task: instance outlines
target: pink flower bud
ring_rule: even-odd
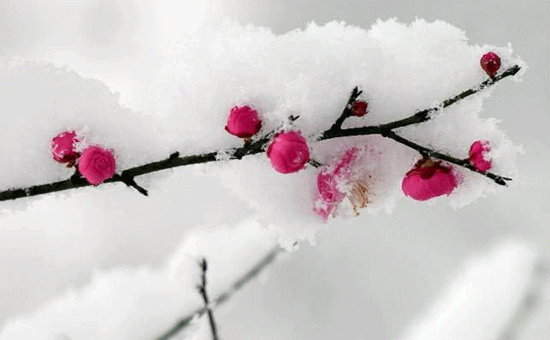
[[[435,162],[430,159],[422,159],[406,174],[402,182],[402,189],[405,194],[406,195],[416,200],[423,201],[443,195],[449,195],[457,185],[457,181],[450,166],[444,165],[439,162]]]
[[[478,140],[473,143],[469,151],[469,161],[472,166],[479,170],[484,172],[488,170],[492,167],[492,162],[486,158],[486,154],[490,149],[490,142],[483,140]]]
[[[116,162],[113,154],[111,151],[94,146],[92,146],[83,151],[78,163],[78,169],[80,173],[90,184],[97,185],[112,177],[116,170]]]
[[[492,78],[497,72],[501,65],[501,61],[498,55],[492,52],[487,52],[489,53],[484,54],[480,60],[480,63],[483,70]]]
[[[67,131],[60,134],[53,138],[51,143],[52,153],[54,160],[61,163],[72,163],[74,166],[74,163],[79,156],[79,153],[75,151],[75,143],[79,142],[74,131]]]
[[[227,124],[225,128],[229,133],[236,136],[240,138],[248,138],[256,134],[260,130],[262,123],[260,119],[257,111],[247,105],[242,107],[233,107],[231,110],[227,120]]]
[[[368,113],[368,103],[364,101],[361,100],[357,100],[353,102],[351,109],[351,114],[358,117],[362,117]]]
[[[305,138],[301,136],[300,132],[292,131],[277,134],[267,149],[267,155],[276,171],[283,173],[291,173],[296,172],[304,168],[309,159],[309,149]]]

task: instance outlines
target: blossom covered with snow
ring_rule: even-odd
[[[80,154],[76,150],[75,145],[79,140],[76,135],[75,131],[66,131],[59,134],[53,138],[51,143],[52,151],[52,155],[55,161],[62,163],[68,163],[73,166]]]
[[[346,151],[341,158],[322,168],[317,177],[317,183],[318,197],[315,203],[314,211],[325,220],[332,214],[334,214],[340,203],[347,197],[353,206],[354,211],[357,213],[357,209],[366,207],[369,199],[368,194],[367,175],[360,166],[359,160],[363,155],[364,148],[354,147]]]
[[[469,161],[472,166],[481,171],[488,171],[492,166],[491,160],[487,158],[487,154],[490,150],[490,142],[485,140],[478,140],[473,143],[470,148],[469,153]]]

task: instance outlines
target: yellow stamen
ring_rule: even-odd
[[[352,188],[347,196],[351,204],[352,204],[355,215],[358,217],[359,213],[358,209],[362,209],[366,207],[370,201],[368,196],[369,192],[367,183],[366,179],[357,179],[352,181]]]

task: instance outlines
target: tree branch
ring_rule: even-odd
[[[458,159],[448,155],[434,151],[428,148],[421,146],[398,135],[394,132],[390,130],[382,132],[382,136],[392,139],[400,143],[420,152],[424,157],[431,157],[435,158],[463,167],[492,179],[496,183],[500,185],[506,186],[507,185],[506,181],[509,181],[513,179],[493,174],[494,173],[480,171],[469,163],[468,159]]]
[[[355,128],[341,129],[335,129],[332,127],[323,133],[320,140],[349,136],[367,135],[374,134],[381,134],[380,130],[390,130],[424,122],[430,120],[434,113],[450,106],[457,102],[493,85],[506,77],[515,75],[520,69],[519,65],[514,65],[497,76],[493,79],[489,78],[481,83],[455,96],[444,101],[439,105],[431,108],[418,111],[414,114],[406,118],[392,122],[380,125]]]
[[[431,153],[432,157],[448,161],[453,158],[410,142],[401,137],[393,138],[387,132],[399,128],[424,122],[430,119],[434,113],[478,92],[509,76],[515,75],[520,69],[519,65],[514,65],[493,78],[489,78],[481,83],[455,96],[444,101],[438,106],[423,110],[403,119],[380,125],[341,129],[341,126],[345,120],[351,116],[351,105],[361,93],[357,87],[353,89],[347,104],[340,116],[330,128],[322,133],[318,140],[323,140],[351,136],[371,135],[375,134],[384,135],[395,140],[399,138],[399,142],[410,147],[414,144],[416,150],[421,149]],[[245,156],[264,152],[273,135],[277,131],[273,131],[265,136],[247,143],[243,147],[195,155],[182,156],[177,152],[173,153],[166,159],[123,170],[119,176],[114,176],[103,183],[122,182],[136,189],[144,195],[148,192],[134,183],[134,177],[181,166],[218,161],[217,155],[223,152],[229,155],[229,159],[241,159]],[[91,185],[84,179],[74,175],[66,180],[23,188],[8,189],[0,192],[0,201],[10,200],[88,186]],[[492,179],[499,184],[504,185],[507,178],[489,173],[482,173],[483,175]],[[450,162],[479,173],[471,165],[464,163]]]
[[[213,308],[227,301],[235,292],[239,290],[254,278],[276,259],[277,255],[283,250],[279,247],[275,247],[270,251],[254,266],[243,276],[232,284],[230,288],[215,299],[210,304]],[[201,316],[210,309],[208,306],[204,306],[179,321],[169,330],[158,338],[156,340],[167,340],[173,337],[189,324],[196,316]]]
[[[197,287],[203,299],[205,306],[207,309],[208,316],[213,340],[218,340],[217,327],[214,318],[213,312],[209,304],[209,300],[206,289],[206,279],[207,263],[204,257],[199,264],[201,268],[201,284]]]
[[[358,90],[358,87],[355,87],[352,91],[352,92],[344,109],[341,115],[335,122],[328,131],[335,131],[340,130],[343,123],[347,118],[352,116],[352,112],[351,109],[353,105],[353,104],[359,96],[363,91]]]

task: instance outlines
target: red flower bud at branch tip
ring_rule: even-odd
[[[60,134],[53,138],[51,143],[52,153],[54,160],[60,163],[74,163],[79,156],[79,153],[75,151],[75,143],[79,142],[74,131],[67,131]]]
[[[83,152],[78,163],[78,170],[89,183],[93,185],[97,185],[112,177],[115,173],[116,169],[116,163],[114,155],[111,151],[94,146],[92,146],[83,151]]]
[[[266,152],[275,170],[284,174],[296,172],[304,168],[306,164],[310,159],[309,150],[306,139],[302,137],[299,131],[290,131],[277,134],[268,148]]]
[[[416,163],[414,167],[406,174],[402,182],[402,189],[405,194],[406,195],[416,200],[423,201],[436,197],[444,195],[449,195],[457,186],[457,181],[454,175],[451,167],[429,159],[422,159]]]
[[[368,103],[364,101],[360,100],[357,100],[353,102],[351,109],[351,114],[354,116],[360,117],[365,116],[368,112]]]
[[[501,65],[501,60],[499,56],[493,52],[489,52],[482,56],[480,63],[482,68],[490,77],[494,77]]]
[[[488,170],[492,167],[492,162],[486,158],[486,154],[490,149],[490,142],[485,140],[478,140],[473,143],[469,151],[469,163],[473,166],[478,170],[484,172]]]
[[[231,110],[227,120],[227,124],[225,128],[229,133],[236,136],[240,138],[248,138],[253,136],[260,130],[262,123],[259,117],[258,112],[249,106],[244,106],[240,107],[233,107]]]

